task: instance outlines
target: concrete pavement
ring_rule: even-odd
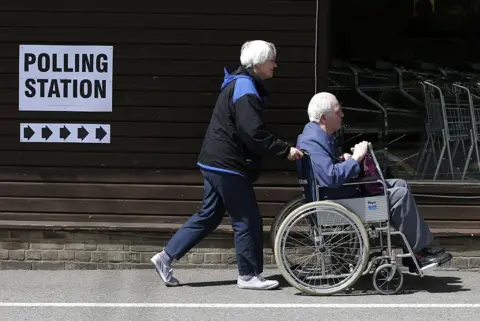
[[[342,294],[331,297],[306,297],[287,284],[277,270],[266,270],[265,276],[280,281],[281,289],[273,291],[262,291],[240,290],[236,288],[236,270],[196,270],[190,269],[178,270],[174,273],[184,285],[177,288],[166,288],[153,270],[94,271],[0,271],[0,321],[33,320],[37,321],[50,320],[210,320],[306,320],[306,318],[318,320],[438,320],[476,320],[480,311],[480,276],[479,272],[453,271],[435,271],[422,279],[417,276],[405,274],[403,294],[391,296],[377,295],[373,288],[370,277],[363,277],[351,294]]]

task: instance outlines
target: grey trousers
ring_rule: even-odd
[[[428,246],[432,241],[433,237],[425,221],[420,215],[415,201],[410,188],[406,181],[401,179],[388,179],[386,181],[388,189],[387,191],[390,204],[390,224],[397,230],[404,234],[409,244],[414,252],[417,252]],[[402,240],[399,244],[405,244]]]

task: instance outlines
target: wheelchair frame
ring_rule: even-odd
[[[403,283],[403,275],[397,264],[397,258],[411,258],[419,275],[423,277],[423,271],[435,266],[428,266],[421,268],[404,234],[393,229],[390,225],[390,216],[386,183],[371,144],[368,144],[368,150],[374,161],[380,179],[365,179],[347,183],[341,186],[369,184],[383,184],[383,195],[330,200],[320,200],[320,191],[322,187],[317,182],[314,175],[310,155],[304,151],[304,157],[297,162],[297,173],[303,196],[303,203],[297,198],[287,205],[277,218],[272,227],[274,228],[272,238],[275,258],[278,267],[287,282],[304,293],[314,295],[329,295],[344,291],[351,287],[361,276],[373,273],[372,281],[375,289],[381,294],[394,294],[401,290]],[[309,237],[313,237],[315,252],[312,257],[321,259],[321,269],[322,275],[318,277],[308,277],[312,280],[329,280],[338,278],[331,275],[326,275],[326,260],[330,257],[331,261],[342,259],[338,253],[329,248],[324,234],[320,235],[321,230],[330,226],[327,217],[328,210],[339,214],[352,224],[353,229],[358,231],[359,239],[359,247],[355,257],[359,257],[359,262],[356,267],[349,263],[349,274],[343,273],[338,277],[346,279],[337,285],[322,287],[305,285],[293,272],[286,256],[288,254],[285,245],[287,235],[293,222],[307,215],[310,210],[315,212],[314,219],[309,219],[310,231]],[[399,235],[403,241],[408,253],[396,254],[390,238],[395,235]],[[380,245],[371,247],[371,240],[379,239]],[[310,269],[307,273],[300,270],[299,275],[310,275],[314,270]],[[341,233],[348,235],[350,230],[342,229]],[[382,239],[386,234],[386,246]],[[386,279],[380,284],[382,275]],[[322,211],[322,207],[328,209]]]

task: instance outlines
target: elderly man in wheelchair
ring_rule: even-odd
[[[403,276],[397,265],[398,258],[413,272],[420,274],[427,269],[441,265],[451,260],[452,256],[441,248],[429,247],[433,239],[428,227],[419,213],[409,186],[403,179],[384,179],[370,144],[364,141],[354,146],[352,154],[339,155],[332,138],[334,133],[341,128],[343,112],[335,96],[329,93],[319,93],[312,98],[308,107],[309,122],[297,141],[297,147],[305,152],[305,156],[297,162],[297,171],[305,200],[304,204],[296,208],[285,217],[276,234],[274,250],[279,268],[288,282],[303,292],[315,295],[333,294],[350,288],[362,274],[373,273],[373,285],[380,294],[392,294],[398,292],[403,284]],[[395,243],[402,253],[397,253],[392,242],[393,237],[397,239]],[[365,172],[374,171],[370,177],[365,177]]]

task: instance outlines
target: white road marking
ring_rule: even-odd
[[[382,309],[387,308],[480,308],[480,304],[418,304],[414,303],[410,304],[326,304],[290,304],[286,303],[258,304],[212,303],[84,303],[80,302],[76,303],[62,302],[43,303],[35,302],[0,302],[0,307],[61,307],[74,308],[78,307],[95,308],[339,308],[343,309],[376,308]]]

